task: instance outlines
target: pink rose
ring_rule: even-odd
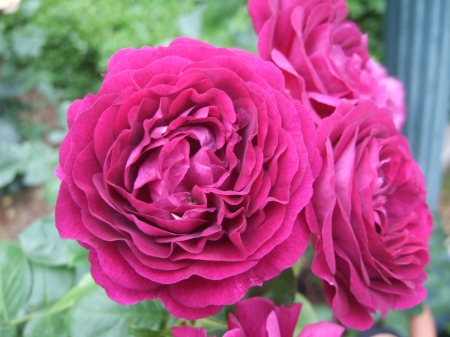
[[[228,320],[228,327],[229,331],[224,334],[224,337],[292,337],[296,326],[301,309],[301,304],[294,304],[286,308],[285,306],[277,307],[274,303],[267,299],[259,297],[253,298],[241,301],[236,304],[236,316],[230,314]],[[297,337],[340,337],[344,331],[344,328],[336,324],[329,322],[321,322],[313,324],[307,325]],[[172,330],[175,337],[207,337],[206,330],[202,328],[195,328],[184,326]]]
[[[249,0],[249,10],[253,25],[258,35],[258,50],[262,58],[273,62],[282,69],[286,79],[286,85],[293,97],[300,100],[316,112],[316,122],[332,113],[343,98],[347,99],[356,104],[363,99],[370,99],[380,107],[389,107],[399,130],[403,124],[406,113],[403,88],[400,82],[393,78],[387,76],[385,69],[370,58],[367,51],[367,36],[362,34],[354,22],[345,20],[348,14],[345,0]]]
[[[318,147],[323,166],[313,186],[315,194],[306,209],[306,217],[311,231],[315,256],[312,267],[313,272],[323,279],[326,295],[335,317],[348,326],[358,329],[367,329],[374,323],[371,314],[379,310],[384,317],[389,309],[406,309],[418,304],[424,299],[426,292],[423,286],[426,276],[424,268],[429,259],[427,242],[432,226],[432,219],[425,201],[426,197],[424,178],[417,163],[412,158],[406,138],[396,130],[389,112],[386,108],[379,108],[370,101],[361,101],[357,107],[348,102],[343,102],[330,117],[324,118],[318,127]]]
[[[112,58],[102,86],[98,93],[73,102],[68,112],[69,132],[60,149],[60,169],[56,172],[62,179],[56,210],[57,227],[62,237],[76,240],[89,250],[92,275],[112,299],[123,304],[131,304],[142,300],[160,298],[175,316],[192,320],[217,313],[223,305],[233,304],[243,297],[251,285],[260,285],[294,264],[306,248],[308,235],[297,215],[309,201],[312,194],[312,176],[310,163],[315,145],[315,128],[307,110],[286,93],[281,72],[270,63],[245,53],[216,48],[198,41],[180,38],[175,40],[167,47],[119,50]]]

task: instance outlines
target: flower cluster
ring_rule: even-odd
[[[323,279],[326,295],[335,317],[352,328],[365,329],[372,325],[373,320],[370,314],[380,310],[383,316],[391,309],[405,309],[420,303],[426,294],[422,284],[426,278],[424,267],[429,260],[427,244],[432,222],[425,200],[426,194],[423,177],[418,166],[412,158],[407,141],[399,132],[405,118],[404,95],[402,86],[396,79],[386,76],[386,71],[367,55],[367,36],[362,35],[354,22],[346,20],[347,12],[344,0],[299,0],[283,1],[249,0],[249,9],[253,24],[258,35],[258,51],[263,58],[271,61],[283,70],[287,87],[292,95],[309,108],[317,126],[317,148],[322,166],[314,184],[314,195],[306,210],[306,216],[316,255],[312,267],[316,275]]]
[[[367,38],[347,17],[346,3],[342,0],[249,0],[249,10],[258,38],[259,57],[243,51],[217,48],[199,41],[183,38],[176,39],[167,47],[119,50],[110,60],[103,84],[98,93],[73,102],[68,111],[69,132],[61,147],[57,175],[62,181],[56,208],[57,227],[62,237],[76,240],[89,251],[92,276],[116,302],[126,304],[159,297],[173,316],[191,320],[214,315],[225,305],[237,304],[236,315],[229,316],[227,336],[292,336],[301,305],[279,308],[268,300],[257,298],[239,302],[251,287],[261,285],[298,261],[310,240],[315,251],[312,271],[323,280],[326,296],[336,319],[352,328],[365,329],[373,324],[372,313],[413,307],[424,299],[425,265],[429,260],[427,242],[432,222],[425,198],[424,179],[410,152],[407,141],[399,132],[405,118],[403,86],[367,55]],[[331,322],[305,328],[301,335],[338,336],[343,330]],[[183,326],[173,329],[174,336],[206,336],[205,329]]]

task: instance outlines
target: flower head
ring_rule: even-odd
[[[312,194],[311,159],[314,153],[315,129],[309,112],[285,92],[282,74],[274,65],[248,53],[217,48],[198,41],[181,38],[175,40],[167,47],[120,50],[112,57],[102,86],[98,93],[73,102],[68,112],[69,132],[61,147],[59,175],[62,181],[56,208],[56,224],[62,237],[74,239],[89,250],[93,277],[116,302],[128,304],[147,299],[160,298],[175,316],[191,319],[213,315],[225,304],[233,304],[243,297],[251,285],[260,285],[295,263],[306,248],[308,234],[297,215],[309,201]]]
[[[388,77],[385,69],[369,57],[367,49],[367,36],[362,34],[355,23],[347,20],[347,6],[344,0],[249,0],[249,10],[253,25],[258,35],[258,50],[261,57],[274,63],[282,70],[286,80],[286,85],[293,97],[300,100],[314,111],[317,122],[333,113],[343,98],[355,104],[363,100],[371,100],[380,107],[388,107],[399,130],[404,122],[406,113],[403,88],[401,83],[392,77]]]
[[[312,267],[313,272],[324,280],[325,292],[335,317],[352,328],[367,329],[374,323],[371,314],[379,310],[384,317],[389,309],[406,309],[418,304],[424,299],[426,292],[423,286],[426,276],[424,267],[429,260],[427,241],[432,227],[432,219],[426,203],[426,192],[423,176],[418,165],[412,158],[406,138],[397,131],[388,110],[379,108],[370,101],[363,101],[355,108],[348,102],[343,102],[333,115],[322,120],[318,128],[318,148],[323,165],[314,184],[314,195],[306,210],[306,217],[311,231],[315,255]]]

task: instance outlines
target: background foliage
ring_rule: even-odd
[[[54,205],[59,185],[52,173],[57,164],[57,148],[66,133],[65,114],[70,101],[98,90],[109,57],[120,48],[163,44],[180,35],[198,38],[218,46],[237,47],[256,52],[256,40],[246,8],[246,0],[115,0],[113,6],[110,0],[80,0],[74,1],[52,0],[23,0],[19,12],[9,15],[0,14],[0,196],[20,193],[27,186],[45,186],[42,193],[49,204]],[[50,215],[32,223],[20,236],[19,242],[0,241],[0,336],[10,337],[23,336],[87,337],[92,336],[169,336],[168,327],[186,322],[175,322],[165,310],[161,303],[149,301],[127,307],[112,302],[90,277],[86,251],[74,242],[61,240],[54,226],[54,216]],[[444,241],[445,235],[437,228],[432,239],[432,262],[429,267],[430,303],[443,327],[449,320],[450,310],[446,304],[450,302],[450,257]],[[263,295],[279,303],[289,304],[295,300],[305,303],[297,329],[308,323],[331,318],[331,311],[322,303],[311,304],[303,295],[282,291],[294,284],[300,265],[293,271],[285,271],[279,278],[260,288],[251,289],[248,296]],[[350,15],[369,36],[370,53],[378,60],[382,59],[383,14],[386,0],[348,0]],[[208,332],[220,335],[224,331],[227,313],[232,308],[225,308],[220,314],[195,324],[208,327]],[[382,324],[393,326],[407,334],[409,312],[392,312]],[[33,118],[48,104],[59,107],[52,123],[36,123]]]

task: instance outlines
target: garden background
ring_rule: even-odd
[[[148,45],[165,45],[176,36],[187,36],[201,39],[217,46],[237,47],[256,52],[256,40],[247,11],[245,0],[114,0],[78,0],[74,1],[50,0],[23,0],[17,12],[8,15],[0,13],[0,239],[19,243],[0,243],[0,336],[111,336],[140,335],[137,327],[158,328],[165,324],[164,310],[159,303],[147,302],[126,308],[111,302],[86,274],[89,270],[85,251],[72,242],[61,241],[56,231],[52,214],[59,186],[53,172],[58,162],[58,146],[67,132],[65,117],[67,108],[72,100],[98,90],[110,56],[120,48]],[[429,302],[440,328],[450,333],[450,258],[448,237],[450,226],[450,173],[444,179],[439,215],[435,214],[435,229],[430,244],[432,261],[428,268]],[[379,61],[383,61],[383,18],[387,0],[349,0],[350,19],[355,20],[363,31],[369,34],[370,54]],[[320,281],[311,274],[301,274],[303,282],[301,286],[313,306],[304,305],[302,317],[306,320],[331,319],[331,314],[319,289]],[[407,334],[409,312],[392,311],[382,324],[400,329]],[[100,316],[105,310],[110,315]]]

